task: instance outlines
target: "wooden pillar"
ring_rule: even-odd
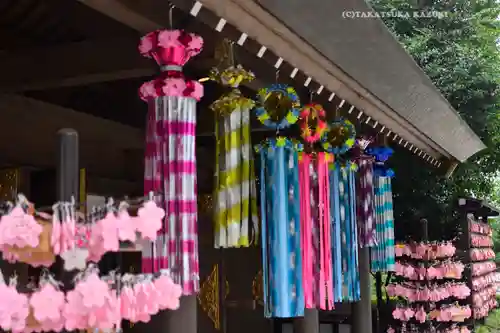
[[[180,333],[197,333],[197,299],[195,295],[190,296],[183,296],[180,300],[180,308],[174,311],[168,310],[162,311],[152,317],[150,321],[146,323],[138,323],[133,325],[130,329],[126,327],[124,328],[124,332],[132,332],[136,333],[149,332]]]
[[[352,310],[352,333],[372,333],[373,329],[372,320],[371,293],[370,266],[370,259],[369,248],[365,247],[366,248],[359,248],[358,255],[360,281],[360,293],[361,297],[360,301],[353,303]]]
[[[184,296],[181,298],[180,307],[177,311],[167,311],[165,316],[166,320],[166,330],[163,332],[176,333],[197,333],[197,299],[195,294],[190,296]]]
[[[293,322],[293,329],[294,333],[319,333],[320,327],[318,309],[305,309],[305,313],[303,318],[295,318]]]
[[[61,129],[58,133],[58,144],[57,179],[57,199],[63,201],[69,201],[73,198],[78,201],[79,197],[79,154],[78,133],[72,129]]]
[[[72,129],[62,129],[57,133],[58,139],[58,150],[56,176],[56,189],[57,199],[60,201],[69,201],[73,198],[78,201],[79,177],[79,154],[78,133]],[[57,264],[56,273],[64,284],[64,290],[69,285],[73,275],[64,270],[62,261],[58,261]]]

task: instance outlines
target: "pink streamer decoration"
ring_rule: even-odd
[[[330,212],[330,195],[328,174],[328,161],[325,153],[318,153],[318,173],[319,187],[320,231],[322,238],[319,243],[323,245],[321,253],[320,289],[320,300],[324,300],[326,295],[327,302],[326,309],[330,310],[334,308],[333,298],[332,259]],[[323,301],[321,309],[325,309]],[[327,295],[324,294],[326,290]]]
[[[328,171],[328,159],[326,153],[318,153],[316,163],[318,178],[318,198],[319,220],[315,221],[318,225],[314,226],[311,217],[311,203],[310,198],[312,189],[310,182],[310,169],[313,164],[311,156],[307,154],[302,154],[299,161],[300,202],[301,216],[301,238],[302,256],[303,284],[305,303],[306,308],[313,308],[318,307],[324,310],[330,310],[334,308],[333,295],[333,276],[331,244],[330,203]],[[313,238],[312,231],[314,227],[319,228],[319,244],[313,244],[312,240]],[[313,263],[319,255],[319,276],[315,276],[313,267]],[[319,288],[319,293],[314,290],[314,284]]]
[[[303,288],[306,308],[314,308],[313,294],[313,290],[312,286],[314,282],[312,259],[314,252],[312,248],[312,226],[310,204],[310,179],[309,175],[310,159],[309,155],[305,154],[301,154],[299,161],[299,177],[300,197],[301,237],[302,259]]]

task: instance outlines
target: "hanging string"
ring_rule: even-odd
[[[174,4],[170,4],[169,9],[169,29],[172,30],[173,30],[173,10],[175,7],[175,5]]]
[[[230,50],[229,48],[230,62],[230,66],[235,66],[236,64],[236,58],[234,48],[234,41],[230,40],[229,42]]]

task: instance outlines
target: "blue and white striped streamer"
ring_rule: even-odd
[[[333,177],[333,188],[332,192],[334,207],[332,211],[333,229],[333,246],[334,260],[337,264],[339,254],[338,245],[340,237],[340,247],[342,282],[344,289],[342,295],[342,300],[355,301],[359,300],[360,295],[360,291],[358,267],[358,246],[356,216],[356,200],[354,170],[349,166],[343,166],[336,162]],[[334,274],[335,300],[339,296],[338,291],[339,281],[337,280],[339,267],[335,264]],[[339,221],[340,232],[338,233],[337,221]]]
[[[265,148],[259,151],[261,162],[261,172],[260,185],[261,197],[262,243],[265,317],[296,317],[304,315],[304,297],[302,283],[302,275],[300,241],[300,215],[298,171],[298,154],[292,147],[275,147],[269,149]]]
[[[393,206],[391,177],[374,177],[375,207],[376,235],[378,243],[371,251],[371,261],[372,271],[376,272],[378,271],[383,272],[394,271],[395,267],[395,256],[394,249],[395,245],[394,236],[394,227]]]

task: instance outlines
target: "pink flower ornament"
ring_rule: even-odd
[[[60,244],[62,230],[61,223],[58,218],[53,218],[52,222],[51,241],[51,245],[54,252],[54,254],[59,255],[61,252],[61,242]]]
[[[184,80],[179,78],[166,78],[163,85],[162,89],[165,96],[182,96],[184,91],[186,87],[186,84]]]
[[[149,81],[142,84],[139,90],[139,95],[142,100],[147,101],[150,99],[157,97],[157,92],[155,86],[155,81],[153,80],[154,81]]]
[[[405,308],[403,312],[403,321],[408,321],[412,318],[414,317],[415,311],[410,308]]]
[[[143,56],[147,57],[151,57],[150,51],[151,52],[152,52],[156,38],[156,37],[158,33],[157,31],[153,31],[142,37],[139,44],[139,51]]]
[[[175,284],[171,278],[167,275],[163,274],[158,278],[154,281],[155,287],[159,294],[159,305],[161,310],[167,309],[174,310],[178,308],[180,304],[180,298],[182,294],[182,289],[180,285]]]
[[[120,296],[120,313],[123,318],[132,322],[136,322],[135,315],[135,296],[133,288],[129,286],[124,286],[121,291]]]
[[[152,241],[156,239],[157,233],[162,227],[162,221],[165,216],[165,211],[161,208],[156,205],[154,201],[147,201],[138,211],[138,217],[136,220],[136,224],[137,230],[141,233],[142,237],[148,239]]]
[[[200,83],[196,81],[193,81],[193,87],[194,89],[192,93],[191,92],[191,97],[192,97],[199,101],[204,95],[204,86]]]
[[[425,310],[421,307],[419,307],[415,314],[415,318],[418,322],[423,323],[426,321],[426,317],[427,317]]]
[[[14,284],[0,289],[0,296],[3,302],[5,302],[5,307],[1,306],[0,317],[0,325],[3,329],[8,331],[19,332],[24,330],[26,326],[26,320],[29,314],[29,301],[26,295],[18,293]]]
[[[83,305],[87,308],[98,307],[102,307],[106,301],[106,297],[109,293],[109,288],[108,284],[104,281],[100,279],[97,273],[92,273],[83,281],[77,285],[76,290],[81,293]]]
[[[46,322],[50,322],[57,323],[60,322],[64,308],[65,302],[65,297],[64,293],[58,290],[52,285],[48,283],[45,283],[40,290],[32,294],[30,301],[30,305],[33,307],[34,316],[38,322],[42,323]],[[52,325],[49,323],[48,327]]]
[[[126,241],[135,242],[137,237],[136,232],[136,228],[133,220],[125,209],[121,211],[117,215],[118,221],[117,220],[118,228],[118,236],[121,241]]]
[[[180,30],[164,30],[159,32],[158,39],[158,45],[164,48],[176,47],[180,47],[183,45],[179,42],[179,38],[181,34]]]
[[[69,251],[75,248],[76,246],[76,223],[74,219],[70,218],[69,218],[62,222],[61,227],[60,241],[61,247],[61,252]]]
[[[201,37],[191,33],[190,36],[191,36],[191,40],[188,45],[188,49],[189,49],[191,54],[189,55],[195,55],[202,51],[203,45],[203,40]]]
[[[398,308],[395,309],[392,313],[393,318],[397,320],[403,320],[404,316],[403,311],[404,313],[403,309],[398,307]]]
[[[20,247],[20,248],[28,246],[34,248],[38,246],[39,242],[39,237],[43,230],[42,226],[38,224],[33,216],[26,214],[22,208],[18,205],[8,214],[1,217],[0,222],[0,245],[8,245]]]
[[[115,252],[119,250],[119,236],[118,238],[119,221],[116,217],[114,213],[111,212],[106,215],[104,219],[98,221],[100,228],[101,236],[103,244],[103,248],[107,251],[113,251]]]

